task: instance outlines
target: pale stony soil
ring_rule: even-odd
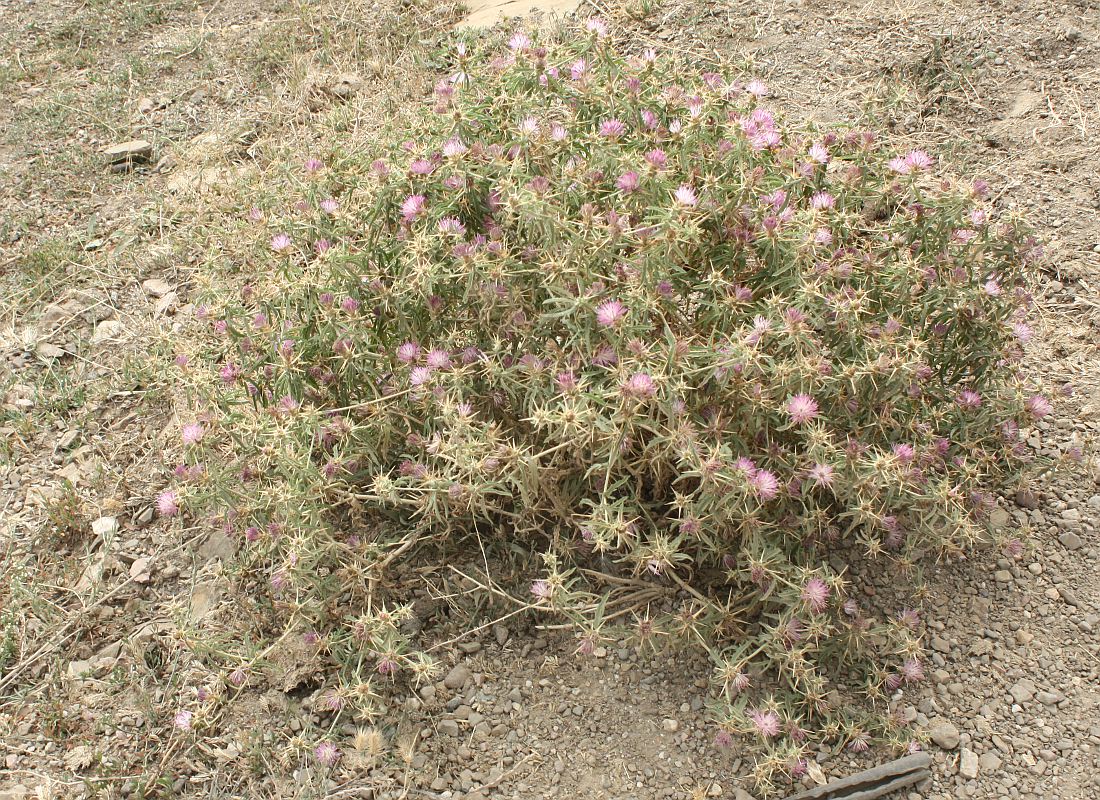
[[[365,147],[394,116],[418,103],[435,78],[430,54],[456,15],[431,3],[254,3],[247,1],[0,2],[0,359],[0,536],[4,551],[0,590],[0,798],[152,797],[745,798],[743,758],[714,748],[705,712],[707,664],[692,654],[645,654],[612,646],[590,661],[574,658],[572,639],[516,618],[455,646],[439,684],[395,696],[378,755],[351,753],[354,728],[335,732],[349,756],[331,774],[318,768],[306,748],[330,723],[316,701],[324,686],[308,650],[287,641],[268,668],[222,705],[201,733],[183,734],[171,725],[181,700],[209,687],[211,652],[269,634],[262,619],[241,619],[231,539],[154,521],[150,503],[164,483],[176,430],[170,365],[192,297],[205,283],[213,225],[267,169],[338,136]],[[1076,390],[1031,440],[1040,451],[1095,444],[1100,416],[1100,143],[1100,12],[1094,2],[641,2],[595,4],[626,47],[662,46],[738,64],[767,80],[787,114],[832,124],[868,118],[907,146],[925,146],[958,172],[989,179],[1002,207],[1023,210],[1043,232],[1050,257],[1034,288],[1038,303],[1029,365],[1046,384]],[[998,523],[1029,532],[1031,548],[1016,562],[988,552],[936,570],[924,609],[935,672],[921,695],[901,700],[906,714],[933,734],[934,778],[909,798],[1092,798],[1100,795],[1100,472],[1092,454],[1077,468],[1006,499]],[[153,159],[130,172],[111,173],[99,149],[137,137],[153,143]],[[819,754],[827,774],[854,772],[884,755]],[[462,623],[437,602],[421,621],[444,639]],[[868,598],[894,599],[889,575],[861,586]]]

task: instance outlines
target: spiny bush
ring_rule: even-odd
[[[744,735],[759,754],[755,779],[765,793],[805,772],[810,751],[823,741],[859,752],[875,741],[917,747],[887,701],[923,678],[918,614],[859,602],[850,576],[829,566],[845,551],[885,560],[900,582],[916,584],[924,561],[963,553],[986,535],[994,494],[1033,465],[1020,430],[1051,410],[1019,373],[1028,301],[1022,274],[1039,249],[1017,220],[994,218],[984,184],[951,181],[922,150],[898,155],[866,130],[813,131],[780,124],[761,81],[690,69],[649,52],[635,59],[617,54],[597,22],[569,42],[541,46],[521,32],[481,56],[459,43],[454,74],[439,83],[422,127],[381,156],[336,151],[289,173],[245,216],[255,249],[245,269],[259,277],[232,296],[214,293],[199,311],[213,342],[185,368],[193,387],[214,387],[183,435],[190,456],[160,500],[161,513],[211,510],[244,539],[246,565],[265,576],[274,609],[314,631],[343,672],[331,709],[369,711],[379,680],[418,680],[433,673],[433,662],[401,626],[413,611],[386,593],[392,566],[476,546],[537,554],[541,566],[518,604],[573,620],[582,655],[629,630],[640,642],[701,645],[715,661],[717,740]]]

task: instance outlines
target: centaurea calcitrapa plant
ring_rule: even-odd
[[[1028,333],[1023,272],[1039,249],[1017,221],[995,217],[984,184],[950,180],[924,151],[895,152],[864,130],[810,131],[780,124],[759,81],[717,72],[694,73],[649,51],[635,59],[616,54],[598,23],[567,42],[543,46],[522,32],[476,56],[459,44],[454,75],[440,82],[420,130],[388,151],[311,160],[288,176],[279,198],[249,212],[257,281],[230,297],[213,295],[199,313],[215,334],[208,364],[187,366],[195,385],[213,384],[212,400],[183,433],[192,456],[159,504],[165,515],[212,509],[243,538],[247,564],[265,575],[274,606],[323,637],[327,651],[386,680],[419,680],[434,664],[401,630],[410,608],[385,595],[391,565],[482,542],[540,555],[524,605],[574,620],[581,654],[630,629],[648,641],[689,642],[707,648],[715,663],[718,741],[742,735],[757,750],[757,787],[766,793],[807,770],[806,754],[823,741],[858,752],[877,742],[918,746],[886,709],[890,697],[923,679],[917,613],[865,607],[829,561],[843,547],[885,560],[901,581],[915,581],[925,560],[960,554],[986,534],[993,496],[1034,465],[1020,434],[1051,405],[1027,386],[1018,367]],[[341,693],[345,702],[374,696],[369,688]]]

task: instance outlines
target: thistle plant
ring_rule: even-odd
[[[574,621],[580,654],[630,631],[639,641],[704,647],[714,660],[717,743],[741,737],[757,752],[756,784],[765,793],[806,772],[808,756],[822,741],[860,753],[877,741],[903,750],[918,745],[889,711],[889,699],[923,680],[920,616],[871,604],[853,595],[853,575],[830,568],[830,556],[856,550],[914,584],[926,562],[963,553],[986,535],[995,494],[1035,467],[1021,432],[1052,409],[1019,372],[1029,300],[1023,274],[1040,249],[1019,221],[994,214],[984,183],[954,180],[924,151],[899,152],[866,130],[810,130],[781,122],[761,81],[716,71],[698,73],[649,51],[634,59],[617,54],[598,23],[566,42],[540,45],[522,32],[479,53],[461,43],[420,124],[407,141],[375,154],[332,152],[289,171],[262,206],[242,212],[242,229],[254,244],[247,271],[265,278],[232,294],[213,292],[198,313],[212,343],[182,370],[205,398],[181,432],[188,456],[158,504],[163,515],[213,513],[244,540],[244,560],[264,580],[274,608],[314,632],[343,671],[338,703],[369,712],[379,682],[425,679],[434,665],[402,624],[413,611],[388,594],[387,576],[397,562],[423,562],[482,541],[536,556],[521,606]],[[316,758],[334,765],[340,751],[324,741]]]

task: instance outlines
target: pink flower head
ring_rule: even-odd
[[[398,360],[404,363],[411,363],[417,360],[420,350],[420,345],[412,341],[407,341],[398,347],[396,353]]]
[[[623,134],[626,130],[626,125],[620,120],[613,118],[602,122],[599,129],[600,136],[613,139],[617,138]]]
[[[817,463],[808,470],[807,476],[815,485],[823,487],[828,487],[832,485],[835,473],[832,466],[825,464]]]
[[[309,158],[304,164],[305,171],[309,174],[313,174],[321,170],[324,166],[323,162],[315,158]]]
[[[533,43],[527,34],[521,31],[518,31],[512,35],[508,41],[508,46],[512,51],[521,52],[528,50]]]
[[[801,594],[801,598],[814,613],[819,613],[827,607],[830,590],[828,585],[821,578],[813,577],[804,584]]]
[[[915,683],[924,679],[924,675],[923,668],[920,661],[915,658],[910,658],[903,663],[900,669],[900,673],[906,683]]]
[[[673,194],[675,202],[680,205],[688,208],[693,207],[698,204],[698,199],[694,190],[689,185],[682,185],[675,190]]]
[[[577,60],[571,65],[570,70],[571,76],[573,80],[581,80],[584,76],[588,67],[587,63],[583,58]]]
[[[653,167],[656,169],[663,169],[667,164],[667,156],[665,152],[658,148],[648,151],[645,156],[646,161]]]
[[[1012,325],[1013,335],[1022,343],[1027,343],[1032,337],[1032,329],[1026,323],[1019,322]]]
[[[628,193],[637,190],[640,182],[638,173],[633,171],[628,171],[619,177],[616,182],[616,185],[620,190]]]
[[[912,150],[904,158],[905,162],[912,171],[923,171],[928,169],[934,164],[932,159],[924,150]]]
[[[445,369],[449,367],[451,363],[450,356],[446,350],[440,349],[433,349],[426,355],[426,364],[433,369]]]
[[[598,39],[604,39],[608,34],[608,27],[605,21],[597,17],[593,17],[588,19],[585,26],[587,31],[595,34]]]
[[[193,714],[190,710],[180,710],[174,715],[173,724],[178,730],[186,731],[190,730],[192,726]]]
[[[529,137],[537,135],[540,127],[538,119],[532,116],[528,116],[521,120],[518,126],[518,129],[521,135]]]
[[[764,501],[772,499],[778,494],[779,486],[777,477],[771,472],[767,470],[755,470],[749,477],[749,486],[753,493],[759,498]]]
[[[644,127],[649,130],[656,130],[659,126],[659,118],[651,109],[643,109],[640,114],[641,119]]]
[[[182,440],[184,445],[193,445],[199,442],[203,438],[205,431],[202,425],[197,422],[193,422],[184,425],[182,428]]]
[[[445,157],[452,158],[459,156],[468,151],[468,147],[457,137],[452,137],[443,144],[442,149],[442,153]]]
[[[900,443],[893,446],[892,451],[895,457],[903,463],[909,463],[915,458],[915,450],[911,445],[904,443]]]
[[[764,82],[758,79],[752,79],[745,88],[748,93],[758,99],[765,97],[769,94],[769,88]]]
[[[332,742],[322,742],[315,747],[314,754],[318,762],[326,767],[330,767],[334,765],[339,761],[341,754],[337,747]]]
[[[335,214],[338,209],[338,202],[332,198],[328,198],[320,202],[320,207],[323,212],[330,215]]]
[[[815,418],[818,413],[818,405],[814,399],[805,393],[795,395],[788,400],[787,408],[788,414],[794,424],[804,424]]]
[[[435,169],[435,165],[430,160],[422,158],[417,158],[410,163],[409,168],[409,172],[414,175],[421,176],[426,176],[431,174]]]
[[[401,206],[401,211],[403,218],[406,223],[410,223],[423,214],[425,207],[425,196],[417,194],[408,196],[403,202]]]
[[[410,384],[415,387],[421,386],[427,383],[431,377],[431,369],[421,366],[412,369],[410,373]]]
[[[553,594],[553,587],[547,580],[540,579],[534,581],[531,586],[531,594],[539,601],[547,601],[551,599]]]
[[[262,220],[264,216],[263,211],[258,207],[253,206],[250,209],[247,216],[248,219],[253,222],[258,222]]]
[[[272,237],[270,245],[272,249],[277,252],[281,252],[291,247],[292,241],[290,237],[285,233],[279,233]]]
[[[835,208],[835,197],[829,193],[824,191],[820,191],[813,194],[810,201],[811,207],[816,210],[828,210]]]
[[[655,383],[649,374],[642,372],[636,372],[627,380],[623,387],[623,392],[625,395],[639,398],[648,398],[653,397],[656,393],[657,388]]]
[[[598,323],[605,327],[615,326],[625,318],[627,310],[624,304],[617,300],[609,300],[599,305],[596,310],[596,318]]]
[[[971,390],[963,390],[959,395],[956,402],[962,408],[968,410],[973,410],[979,408],[983,402],[980,394]]]
[[[234,362],[228,362],[220,369],[219,374],[223,382],[228,385],[234,384],[239,378],[241,374],[241,370]]]
[[[1036,419],[1040,419],[1047,416],[1053,411],[1053,407],[1050,401],[1042,395],[1033,395],[1027,399],[1026,404],[1027,411]]]
[[[765,738],[771,738],[776,736],[780,733],[781,727],[781,722],[779,717],[774,711],[766,710],[752,710],[747,715],[758,734]]]
[[[163,517],[174,517],[179,511],[179,499],[177,493],[172,490],[166,490],[158,495],[156,503],[159,514]]]
[[[826,164],[830,159],[830,155],[828,150],[823,143],[814,143],[809,149],[808,153],[810,160],[818,164]]]

